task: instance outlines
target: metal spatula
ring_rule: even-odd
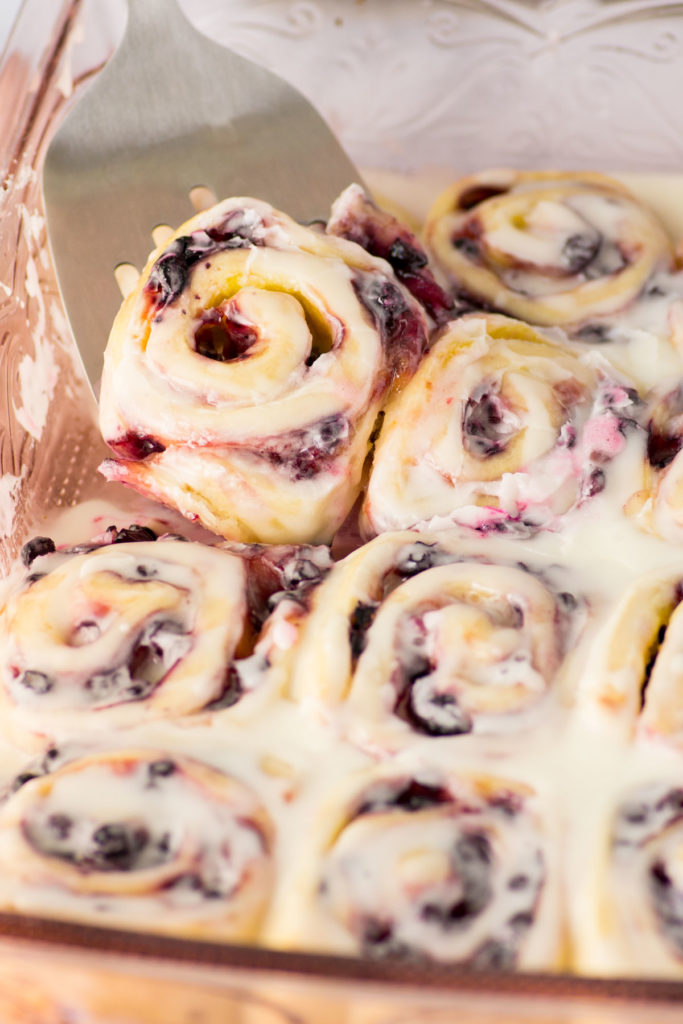
[[[121,296],[112,272],[122,262],[142,267],[152,247],[151,232],[159,224],[179,225],[194,212],[187,194],[197,186],[208,186],[219,199],[234,195],[249,195],[264,199],[304,222],[327,215],[331,202],[346,185],[360,177],[317,111],[295,89],[270,72],[204,37],[190,25],[174,0],[128,0],[129,16],[123,40],[114,56],[66,118],[49,147],[44,166],[44,192],[49,238],[67,314],[90,382],[94,389],[101,373],[103,351]]]

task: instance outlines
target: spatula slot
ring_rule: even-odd
[[[126,298],[135,287],[140,275],[139,271],[132,263],[122,263],[114,268],[114,276],[119,289],[123,298]]]
[[[155,247],[159,247],[165,244],[173,233],[173,228],[167,224],[157,224],[152,230],[151,234]]]
[[[215,192],[209,187],[205,185],[198,185],[191,189],[189,193],[190,202],[197,213],[204,211],[217,203],[218,199]]]

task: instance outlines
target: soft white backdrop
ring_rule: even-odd
[[[3,50],[12,25],[22,1],[23,0],[0,0],[0,52]]]

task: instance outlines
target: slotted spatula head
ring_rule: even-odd
[[[152,247],[151,232],[158,224],[179,225],[193,213],[188,194],[195,186],[208,186],[218,198],[245,194],[262,198],[303,222],[327,216],[332,200],[359,175],[319,114],[299,92],[269,71],[204,37],[191,26],[174,0],[130,0],[125,36],[114,56],[66,118],[51,143],[45,159],[43,186],[49,238],[65,307],[88,378],[95,389],[101,374],[103,352],[121,296],[112,272],[122,262],[142,268]]]

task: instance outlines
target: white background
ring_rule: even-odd
[[[0,0],[0,52],[3,50],[12,25],[21,4],[22,0]]]

